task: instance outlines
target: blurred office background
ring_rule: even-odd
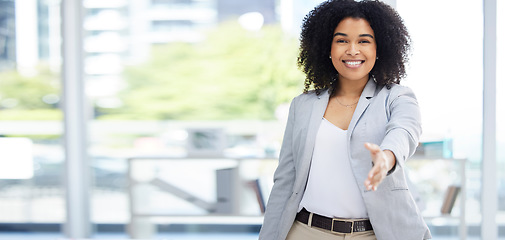
[[[207,239],[256,239],[262,220],[262,211],[270,189],[290,100],[302,91],[304,75],[296,67],[299,28],[304,15],[322,1],[312,0],[258,0],[252,1],[210,0],[0,0],[0,236],[50,236],[74,238],[106,238],[107,234],[120,238],[155,238],[190,239],[184,237],[192,234]],[[405,85],[410,86],[417,94],[423,117],[423,137],[419,152],[409,163],[412,189],[436,239],[482,239],[489,234],[505,237],[505,124],[505,5],[504,1],[408,0],[388,1],[399,11],[411,33],[413,49]],[[456,185],[460,191],[449,214],[440,212],[447,190]],[[496,90],[496,99],[488,90]]]

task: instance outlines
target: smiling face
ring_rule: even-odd
[[[347,17],[343,19],[334,30],[334,32],[330,55],[333,65],[339,74],[339,81],[367,81],[370,73],[376,61],[376,45],[374,32],[367,20]]]

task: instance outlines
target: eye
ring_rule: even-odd
[[[362,40],[360,41],[358,42],[360,43],[372,43],[368,40]]]
[[[342,39],[338,39],[337,38],[336,43],[346,43],[346,41]]]

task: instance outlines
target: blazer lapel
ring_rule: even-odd
[[[313,107],[312,109],[308,127],[306,140],[304,148],[304,154],[302,159],[301,168],[302,177],[299,179],[307,179],[311,161],[314,148],[315,144],[316,135],[328,104],[329,97],[329,93],[326,89],[322,94],[316,97],[318,98],[314,100]],[[298,187],[305,187],[305,182],[300,182]]]
[[[348,139],[352,135],[352,131],[353,132],[357,122],[369,105],[370,101],[370,99],[374,96],[376,88],[376,83],[370,78],[367,83],[361,95],[348,128]]]
[[[311,156],[315,143],[315,138],[325,112],[328,104],[329,98],[329,93],[326,89],[322,94],[318,96],[313,105],[313,109],[312,111],[308,129],[306,144],[307,148],[305,152]]]

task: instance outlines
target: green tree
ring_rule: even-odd
[[[60,120],[62,116],[61,112],[58,108],[60,89],[60,79],[58,74],[52,72],[46,67],[40,67],[37,75],[33,76],[25,76],[20,74],[14,70],[0,72],[0,120]]]
[[[198,43],[175,43],[153,46],[150,60],[141,65],[127,67],[124,75],[129,86],[119,95],[124,104],[122,108],[111,110],[101,109],[110,115],[101,116],[105,118],[151,119],[168,120],[215,120],[238,119],[273,119],[276,107],[280,104],[288,102],[302,91],[304,75],[297,69],[296,60],[298,49],[298,42],[295,38],[286,36],[278,26],[266,26],[258,32],[248,32],[236,23],[227,23],[208,33],[206,41]]]

